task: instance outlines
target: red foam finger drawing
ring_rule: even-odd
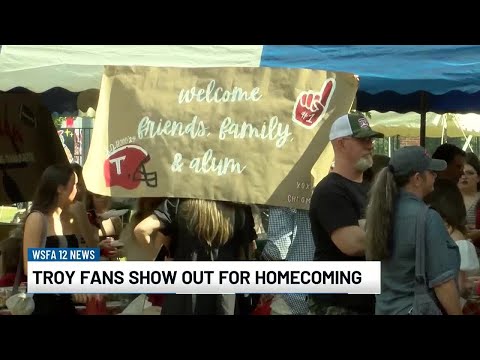
[[[325,114],[335,89],[336,82],[334,78],[329,78],[324,83],[320,91],[302,91],[298,96],[295,103],[292,116],[292,120],[296,123],[306,128],[311,129],[320,123]]]

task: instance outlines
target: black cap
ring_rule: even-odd
[[[436,172],[446,170],[447,164],[444,160],[436,159],[432,159],[426,149],[420,146],[407,146],[398,150],[393,154],[389,164],[389,168],[395,175],[406,176],[416,173],[421,173],[427,170],[436,171]]]

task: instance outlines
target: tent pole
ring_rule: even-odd
[[[441,144],[447,143],[446,142],[446,137],[447,127],[446,114],[443,114],[442,117],[442,131]]]
[[[425,91],[422,91],[420,95],[420,116],[421,114],[420,121],[420,146],[425,147],[426,131],[426,119],[427,99],[427,95]]]
[[[455,114],[453,114],[451,115],[456,127],[461,130],[463,136],[465,140],[465,143],[462,149],[462,150],[466,151],[468,147],[470,148],[471,152],[474,152],[472,147],[471,145],[471,141],[473,137],[472,135],[467,135],[464,130],[459,123]]]

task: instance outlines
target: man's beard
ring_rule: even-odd
[[[373,159],[371,155],[366,155],[359,159],[355,165],[355,169],[361,172],[363,172],[372,167],[373,163]]]

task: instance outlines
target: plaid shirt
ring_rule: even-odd
[[[269,220],[267,236],[267,242],[262,253],[262,257],[267,260],[278,261],[284,260],[289,261],[312,261],[314,256],[315,247],[310,225],[309,214],[307,210],[302,210],[277,207],[272,207],[269,211]],[[307,294],[283,294],[282,296],[292,311],[293,315],[303,315],[308,313],[309,308],[306,299]]]

